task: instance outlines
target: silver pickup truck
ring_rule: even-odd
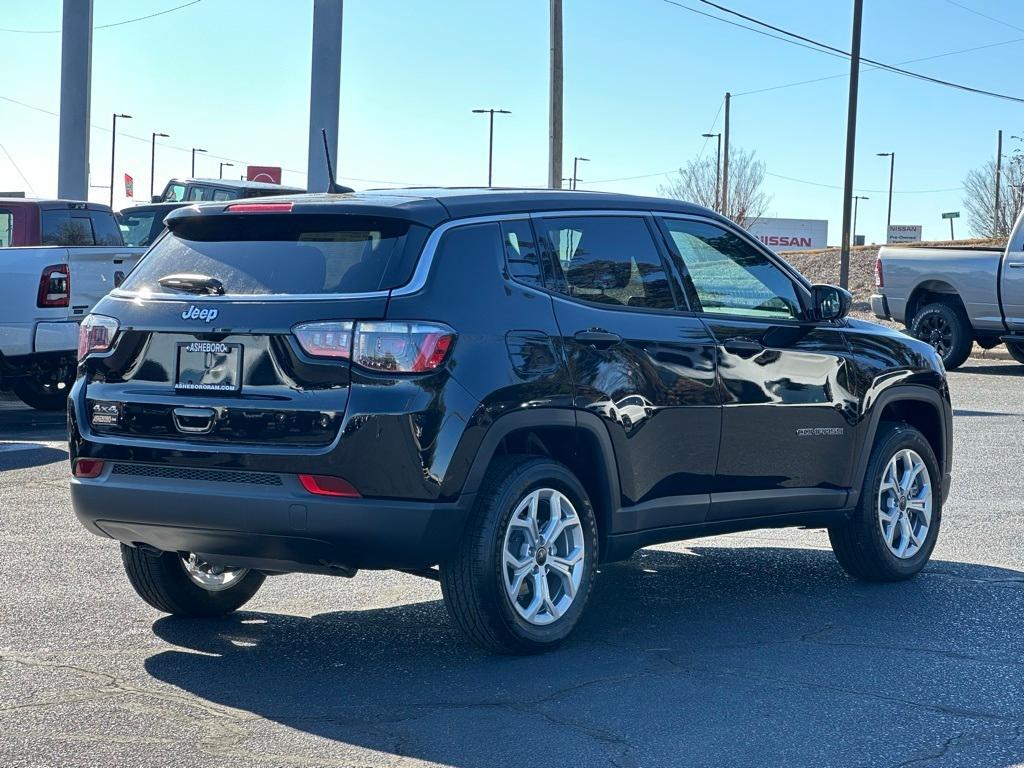
[[[115,217],[107,206],[77,201],[0,198],[0,390],[10,390],[25,403],[40,410],[63,410],[66,406],[66,397],[75,376],[80,321],[97,301],[121,282],[146,249],[141,247],[126,247]]]
[[[974,341],[987,350],[1004,342],[1009,353],[1017,362],[1024,363],[1024,217],[1023,213],[1016,222],[1006,248],[902,247],[882,247],[876,263],[876,292],[871,298],[871,307],[877,317],[903,322],[913,335],[932,344],[941,355],[947,369],[954,369],[966,361]]]

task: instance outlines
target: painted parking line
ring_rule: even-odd
[[[31,450],[39,450],[55,448],[61,448],[66,446],[66,442],[62,441],[47,441],[43,442],[10,442],[0,443],[0,453],[4,453]]]

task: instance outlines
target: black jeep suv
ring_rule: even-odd
[[[667,200],[582,192],[424,189],[291,197],[187,207],[169,214],[165,233],[126,279],[82,324],[79,377],[70,396],[72,496],[77,516],[90,531],[118,540],[128,578],[143,599],[161,611],[191,616],[221,615],[244,605],[270,573],[302,572],[351,576],[357,569],[401,569],[438,579],[453,620],[472,641],[501,653],[543,650],[563,640],[581,617],[599,564],[626,558],[642,546],[716,533],[779,526],[827,527],[839,563],[854,577],[880,581],[906,579],[922,569],[934,547],[951,475],[951,408],[942,364],[931,346],[894,331],[846,318],[851,296],[837,287],[813,285],[733,223],[704,208]]]

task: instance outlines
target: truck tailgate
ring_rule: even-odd
[[[81,317],[88,313],[95,304],[112,289],[120,284],[144,252],[146,248],[118,247],[71,247],[66,249],[71,272],[71,305],[69,314],[73,317]]]

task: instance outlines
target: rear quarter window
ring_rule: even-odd
[[[220,280],[227,295],[326,294],[364,293],[397,287],[408,281],[427,234],[426,228],[403,220],[371,217],[323,214],[248,215],[193,217],[175,222],[170,233],[155,244],[121,287],[124,292],[155,294],[172,292],[160,284],[160,279],[175,274],[200,274]]]

